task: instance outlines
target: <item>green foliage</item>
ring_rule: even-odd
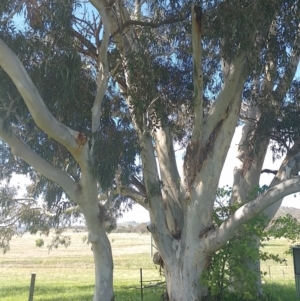
[[[101,125],[100,130],[93,135],[93,160],[90,162],[92,171],[95,176],[101,185],[102,190],[104,191],[112,185],[117,171],[120,181],[124,184],[129,184],[129,175],[135,171],[135,162],[136,156],[139,151],[135,132],[120,120],[117,122],[111,118],[103,118],[101,121]]]
[[[40,238],[35,241],[36,245],[36,247],[42,247],[44,244],[44,240]]]
[[[49,251],[51,251],[53,248],[56,249],[60,246],[63,246],[67,248],[71,243],[71,237],[67,235],[62,235],[62,232],[65,230],[63,229],[60,229],[56,230],[49,245],[47,246]]]
[[[282,216],[274,220],[272,220],[267,231],[269,237],[279,238],[284,237],[288,239],[291,243],[292,245],[296,245],[298,241],[299,243],[300,237],[300,225],[296,218],[293,217],[289,214],[284,215],[286,216]],[[285,254],[291,254],[292,250],[288,249]]]
[[[256,283],[259,277],[263,276],[259,272],[249,268],[253,264],[260,261],[273,260],[278,263],[284,263],[285,259],[276,254],[263,251],[264,243],[272,238],[279,238],[283,237],[288,239],[293,243],[300,239],[300,225],[294,217],[287,215],[271,221],[270,227],[265,230],[269,220],[264,215],[260,215],[243,225],[239,231],[234,234],[233,238],[228,241],[226,245],[211,256],[211,264],[208,270],[204,273],[202,281],[207,284],[210,290],[210,294],[213,300],[258,300]],[[231,188],[221,188],[218,192],[214,214],[215,223],[219,226],[228,217],[239,208],[240,204],[230,206],[229,203],[231,192]],[[251,199],[266,189],[258,187],[252,191],[249,197]],[[260,245],[260,250],[258,251],[257,245]],[[265,297],[261,300],[270,300]]]

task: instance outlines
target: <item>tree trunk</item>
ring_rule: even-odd
[[[201,227],[202,231],[196,230],[198,229],[193,222],[194,220],[191,211],[196,212],[195,202],[191,202],[186,209],[186,222],[183,228],[179,239],[173,238],[172,242],[168,244],[164,241],[158,241],[156,244],[163,254],[167,254],[167,258],[163,258],[165,275],[169,300],[174,301],[199,301],[205,300],[208,295],[208,290],[207,286],[203,284],[202,279],[203,273],[209,268],[211,259],[210,254],[209,247],[206,243],[205,240],[210,231],[211,228],[206,226],[212,224],[211,214],[207,213],[205,218],[200,220],[194,216],[197,221],[197,225]]]
[[[197,301],[204,300],[208,294],[208,290],[206,286],[201,283],[201,278],[203,273],[208,265],[208,259],[206,254],[203,250],[201,251],[197,250],[194,246],[189,246],[185,248],[184,254],[181,255],[179,259],[174,258],[170,264],[164,266],[164,270],[167,286],[167,291],[170,301]]]
[[[88,240],[92,245],[91,249],[92,249],[94,258],[95,266],[95,287],[93,301],[111,301],[114,299],[113,292],[113,262],[112,255],[111,246],[104,227],[101,222],[99,216],[98,201],[93,202],[89,201],[84,208],[82,208],[86,221],[88,232]]]
[[[95,285],[93,301],[111,301],[114,299],[113,294],[113,261],[112,257],[111,246],[107,236],[103,229],[99,229],[99,233],[104,231],[104,233],[100,234],[98,241],[92,243],[92,249],[94,257],[95,267]]]
[[[263,292],[262,287],[262,281],[260,271],[261,273],[260,264],[260,260],[254,260],[256,261],[246,259],[246,263],[248,267],[250,270],[251,271],[257,275],[256,282],[255,281],[256,294],[259,296],[261,296]],[[252,237],[253,241],[249,243],[251,249],[252,248],[253,248],[253,252],[255,252],[255,255],[258,259],[259,257],[260,239],[258,236],[254,236]]]

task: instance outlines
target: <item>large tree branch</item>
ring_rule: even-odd
[[[240,94],[240,88],[241,90],[240,82],[243,82],[246,75],[244,67],[246,55],[243,51],[230,65],[227,76],[225,77],[223,86],[215,101],[209,111],[205,117],[203,122],[203,126],[205,126],[205,132],[203,132],[202,141],[207,141],[213,132],[220,121],[225,118],[231,108],[232,103],[234,100],[236,93]]]
[[[120,189],[119,193],[123,196],[131,199],[135,202],[143,207],[147,210],[149,210],[149,205],[145,196],[139,192],[130,187],[126,187],[122,186]]]
[[[300,57],[300,23],[298,26],[298,30],[297,34],[295,38],[294,44],[289,61],[289,65],[287,67],[284,75],[279,82],[277,87],[275,91],[275,96],[277,93],[280,102],[290,87],[292,81],[296,73],[298,65],[299,65]]]
[[[73,201],[77,202],[76,193],[76,186],[74,181],[65,173],[58,169],[54,167],[43,159],[36,153],[23,141],[10,129],[4,129],[3,121],[4,120],[0,119],[0,137],[5,141],[6,141],[11,148],[12,153],[26,162],[33,167],[33,168],[44,176],[61,186]]]
[[[24,100],[36,124],[40,128],[50,136],[70,150],[78,148],[78,145],[75,138],[78,136],[78,132],[72,130],[56,120],[47,108],[41,96],[37,90],[31,79],[20,60],[10,48],[0,38],[0,65],[13,81]]]
[[[147,193],[146,190],[146,189],[144,185],[136,176],[132,174],[130,177],[131,182],[139,191],[145,198]]]
[[[189,195],[186,195],[194,202],[186,202],[186,206],[188,211],[188,215],[187,224],[189,228],[189,232],[196,234],[199,230],[203,231],[206,227],[211,226],[213,219],[213,209],[215,198],[215,194],[217,190],[219,179],[236,126],[241,100],[243,81],[240,81],[240,91],[234,97],[231,108],[228,112],[228,116],[220,122],[215,131],[211,136],[207,144],[199,147],[199,151],[193,154],[193,149],[187,149],[184,165],[187,185]],[[201,221],[199,221],[199,212],[201,212]],[[191,160],[187,161],[187,156],[189,156]],[[186,177],[187,173],[191,177]]]
[[[172,135],[168,127],[162,127],[158,128],[154,134],[155,140],[155,147],[157,158],[159,165],[161,179],[163,187],[163,191],[174,201],[179,204],[180,182],[180,178],[179,173],[177,167],[174,149],[173,144],[173,140]]]
[[[87,49],[90,54],[96,59],[98,58],[98,54],[97,47],[89,40],[80,33],[74,29],[72,29],[73,34]]]
[[[119,25],[117,30],[116,31],[112,33],[112,37],[114,37],[119,34],[121,34],[124,30],[132,25],[140,26],[145,27],[157,28],[164,25],[168,25],[176,23],[181,22],[187,19],[190,14],[189,11],[187,14],[183,14],[179,17],[174,17],[158,22],[149,22],[137,20],[128,20]]]
[[[102,41],[98,49],[99,55],[98,57],[99,63],[97,81],[97,91],[92,110],[92,132],[98,131],[100,124],[100,115],[102,102],[105,94],[107,90],[109,78],[110,76],[109,72],[109,68],[107,56],[109,42],[110,32],[111,32],[110,27],[110,23],[106,11],[105,6],[99,1],[98,9],[101,16],[101,20],[103,23],[103,34]]]
[[[274,186],[268,189],[266,192],[259,196],[254,200],[249,202],[242,206],[231,215],[231,217],[224,221],[220,227],[220,228],[215,231],[211,235],[208,239],[211,246],[210,251],[214,252],[223,246],[240,226],[256,216],[269,206],[275,203],[286,196],[300,191],[300,178],[298,175],[294,178],[285,180]],[[299,171],[300,163],[300,153],[290,159],[288,163],[286,164],[284,173],[285,173],[284,177],[288,177],[294,174],[296,174],[295,170]]]
[[[236,82],[232,91],[227,91],[230,101],[224,109],[223,115],[217,116],[215,120],[212,115],[212,124],[209,125],[204,123],[205,128],[203,134],[202,143],[199,142],[195,143],[190,142],[187,148],[184,160],[184,169],[185,183],[188,189],[193,187],[197,190],[200,189],[199,183],[213,187],[218,184],[219,178],[215,175],[220,175],[235,129],[237,122],[241,104],[241,97],[244,80],[243,76],[232,80]],[[210,126],[216,122],[217,118],[220,118],[217,124],[215,124],[213,130],[208,137],[204,140],[205,135],[207,135],[206,126],[208,127],[208,131],[211,131]],[[212,181],[209,183],[204,184],[204,181]],[[224,99],[224,103],[229,100]],[[195,194],[201,193],[200,190]],[[209,188],[205,188],[206,191]]]
[[[172,136],[169,127],[162,127],[156,130],[156,133],[154,133],[156,148],[157,160],[158,160],[162,186],[161,190],[162,194],[165,204],[167,221],[169,229],[173,229],[174,233],[179,233],[183,226],[183,215],[181,203],[181,189],[180,191],[181,182],[177,167],[174,149]]]
[[[293,147],[289,150],[279,169],[271,182],[269,187],[272,187],[278,184],[283,180],[286,180],[288,175],[286,172],[286,167],[292,157],[300,151],[300,139],[297,139],[294,143]],[[281,205],[283,199],[280,199],[280,200],[273,204],[273,205],[266,208],[263,213],[268,219],[272,219]]]
[[[167,235],[167,243],[171,243],[172,236],[170,232],[177,232],[173,229],[167,228],[166,213],[161,191],[161,184],[156,161],[152,139],[149,128],[147,126],[146,118],[145,114],[140,114],[140,116],[134,116],[133,121],[134,126],[139,134],[141,150],[141,154],[143,165],[143,175],[145,186],[147,193],[147,200],[149,201],[150,215],[151,220],[157,230],[153,231],[153,236],[156,242],[160,242],[165,235]],[[123,91],[132,87],[131,78],[133,78],[126,67],[128,54],[137,52],[139,49],[138,37],[133,26],[130,26],[120,34],[116,34],[113,38],[123,60],[124,72],[126,83],[122,85]],[[117,31],[120,25],[130,20],[130,15],[122,1],[116,1],[114,7],[108,7],[103,0],[91,0],[91,2],[100,13],[101,3],[106,5],[108,18],[110,22],[111,30],[113,32]],[[131,104],[130,96],[124,95],[129,105]],[[163,254],[166,259],[171,254]]]
[[[194,107],[194,114],[193,127],[191,139],[194,143],[201,140],[201,128],[203,120],[203,82],[202,59],[202,7],[194,5],[192,7],[192,34],[193,56],[193,75],[194,93],[193,97]]]

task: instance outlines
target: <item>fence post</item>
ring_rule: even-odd
[[[33,273],[31,275],[31,281],[30,286],[29,297],[28,301],[33,301],[34,288],[35,284],[36,275],[37,274]]]
[[[153,240],[152,233],[150,233],[150,256],[152,259],[153,255]]]
[[[141,301],[143,301],[143,285],[142,272],[142,268],[140,268],[140,283],[141,297]]]

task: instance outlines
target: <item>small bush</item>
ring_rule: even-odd
[[[35,241],[36,245],[36,247],[42,247],[44,244],[44,240],[40,238]]]

